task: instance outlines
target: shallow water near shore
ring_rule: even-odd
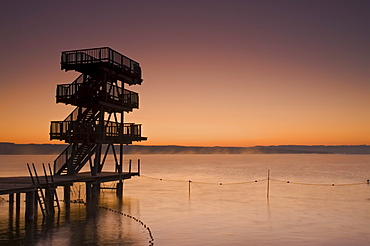
[[[370,177],[370,155],[310,155],[278,154],[268,155],[257,154],[249,155],[126,155],[126,159],[141,159],[141,177],[134,177],[124,182],[124,197],[118,200],[114,190],[102,190],[98,202],[89,206],[79,203],[72,203],[70,213],[65,212],[65,204],[61,202],[62,209],[59,217],[44,226],[40,215],[37,224],[24,224],[24,209],[18,216],[9,212],[7,196],[0,197],[0,245],[149,245],[150,236],[145,227],[150,227],[154,240],[154,245],[325,245],[367,245],[370,241],[370,186],[365,183]],[[52,162],[55,156],[43,155],[29,156],[0,156],[0,176],[28,175],[26,166],[27,162],[37,164]],[[72,186],[72,199],[85,199],[83,182]],[[113,170],[113,156],[111,159],[105,170]],[[144,225],[133,219],[125,215],[129,215],[140,220]],[[106,183],[101,186],[112,187],[113,183]],[[64,198],[60,187],[59,199]],[[267,198],[267,186],[269,182],[269,198]],[[270,169],[270,180],[266,181]]]

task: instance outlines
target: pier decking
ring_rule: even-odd
[[[86,182],[99,183],[129,179],[133,176],[138,176],[140,173],[133,173],[125,172],[120,174],[116,172],[103,172],[99,173],[95,176],[91,176],[91,172],[83,172],[72,176],[64,175],[65,176],[57,175],[53,176],[55,186],[63,186],[78,182]],[[33,184],[30,176],[20,176],[18,177],[0,177],[0,195],[12,194],[17,193],[24,193],[32,191],[36,191],[36,186]],[[41,185],[46,187],[47,185],[46,181],[44,176],[39,177]]]

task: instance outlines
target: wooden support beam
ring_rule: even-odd
[[[93,185],[93,189],[96,196],[99,197],[100,193],[101,188],[100,190],[100,188],[101,184],[99,183],[94,183]]]
[[[13,230],[13,222],[14,206],[14,194],[12,193],[13,194],[9,194],[9,200],[8,198],[9,208],[9,229],[12,230]]]
[[[70,197],[71,190],[70,185],[65,185],[63,186],[64,188],[64,201],[66,210],[69,212],[70,208],[70,204],[71,200]]]
[[[54,208],[54,194],[55,190],[51,188],[46,188],[44,192],[45,196],[45,202],[46,208],[51,216],[52,215],[53,215],[55,211]]]
[[[26,193],[26,202],[25,219],[27,221],[34,221],[35,217],[36,209],[35,202],[36,204],[36,191],[31,191]]]
[[[112,144],[112,148],[113,156],[115,160],[115,165],[116,169],[120,174],[120,170],[117,158],[115,149],[114,144]]]
[[[92,184],[91,182],[87,182],[85,183],[86,191],[86,200],[87,202],[92,199]]]
[[[116,193],[117,197],[122,198],[123,194],[123,182],[121,179],[118,183],[117,181],[116,188]]]
[[[120,144],[120,158],[118,172],[121,173],[123,172],[123,155],[124,157],[123,148],[123,144]]]
[[[101,156],[102,144],[97,144],[95,152],[95,157],[92,169],[91,168],[91,172],[92,176],[97,176],[98,171],[101,161]]]
[[[21,193],[16,193],[16,216],[19,220],[20,211]]]
[[[12,194],[9,194],[9,200],[8,198],[9,204],[9,213],[10,211],[12,215],[13,214],[14,206],[14,193],[10,193]]]
[[[104,164],[105,164],[105,161],[107,156],[109,152],[109,148],[112,146],[109,144],[108,143],[103,159],[101,165],[99,169],[99,172],[101,172]]]
[[[86,182],[86,198],[87,202],[94,201],[98,200],[98,198],[100,194],[100,183],[88,182]]]

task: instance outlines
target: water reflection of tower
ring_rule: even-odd
[[[125,89],[123,85],[138,85],[142,84],[141,69],[138,63],[107,47],[99,48],[67,51],[62,52],[61,63],[61,69],[66,71],[73,70],[82,73],[77,79],[70,84],[57,85],[56,102],[77,106],[73,112],[63,121],[51,121],[50,139],[63,140],[70,145],[54,160],[54,174],[59,175],[76,175],[88,161],[89,161],[91,173],[94,177],[102,171],[107,155],[111,151],[115,158],[116,171],[122,172],[123,158],[123,144],[130,144],[134,141],[142,141],[148,139],[141,136],[141,124],[124,123],[124,112],[130,112],[135,108],[139,107],[138,93]],[[115,145],[119,145],[119,150],[116,150]]]

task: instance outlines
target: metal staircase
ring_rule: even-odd
[[[95,144],[90,144],[84,143],[82,144],[71,144],[58,156],[54,162],[54,171],[55,175],[74,175],[78,173],[83,167],[90,158],[97,145]]]

